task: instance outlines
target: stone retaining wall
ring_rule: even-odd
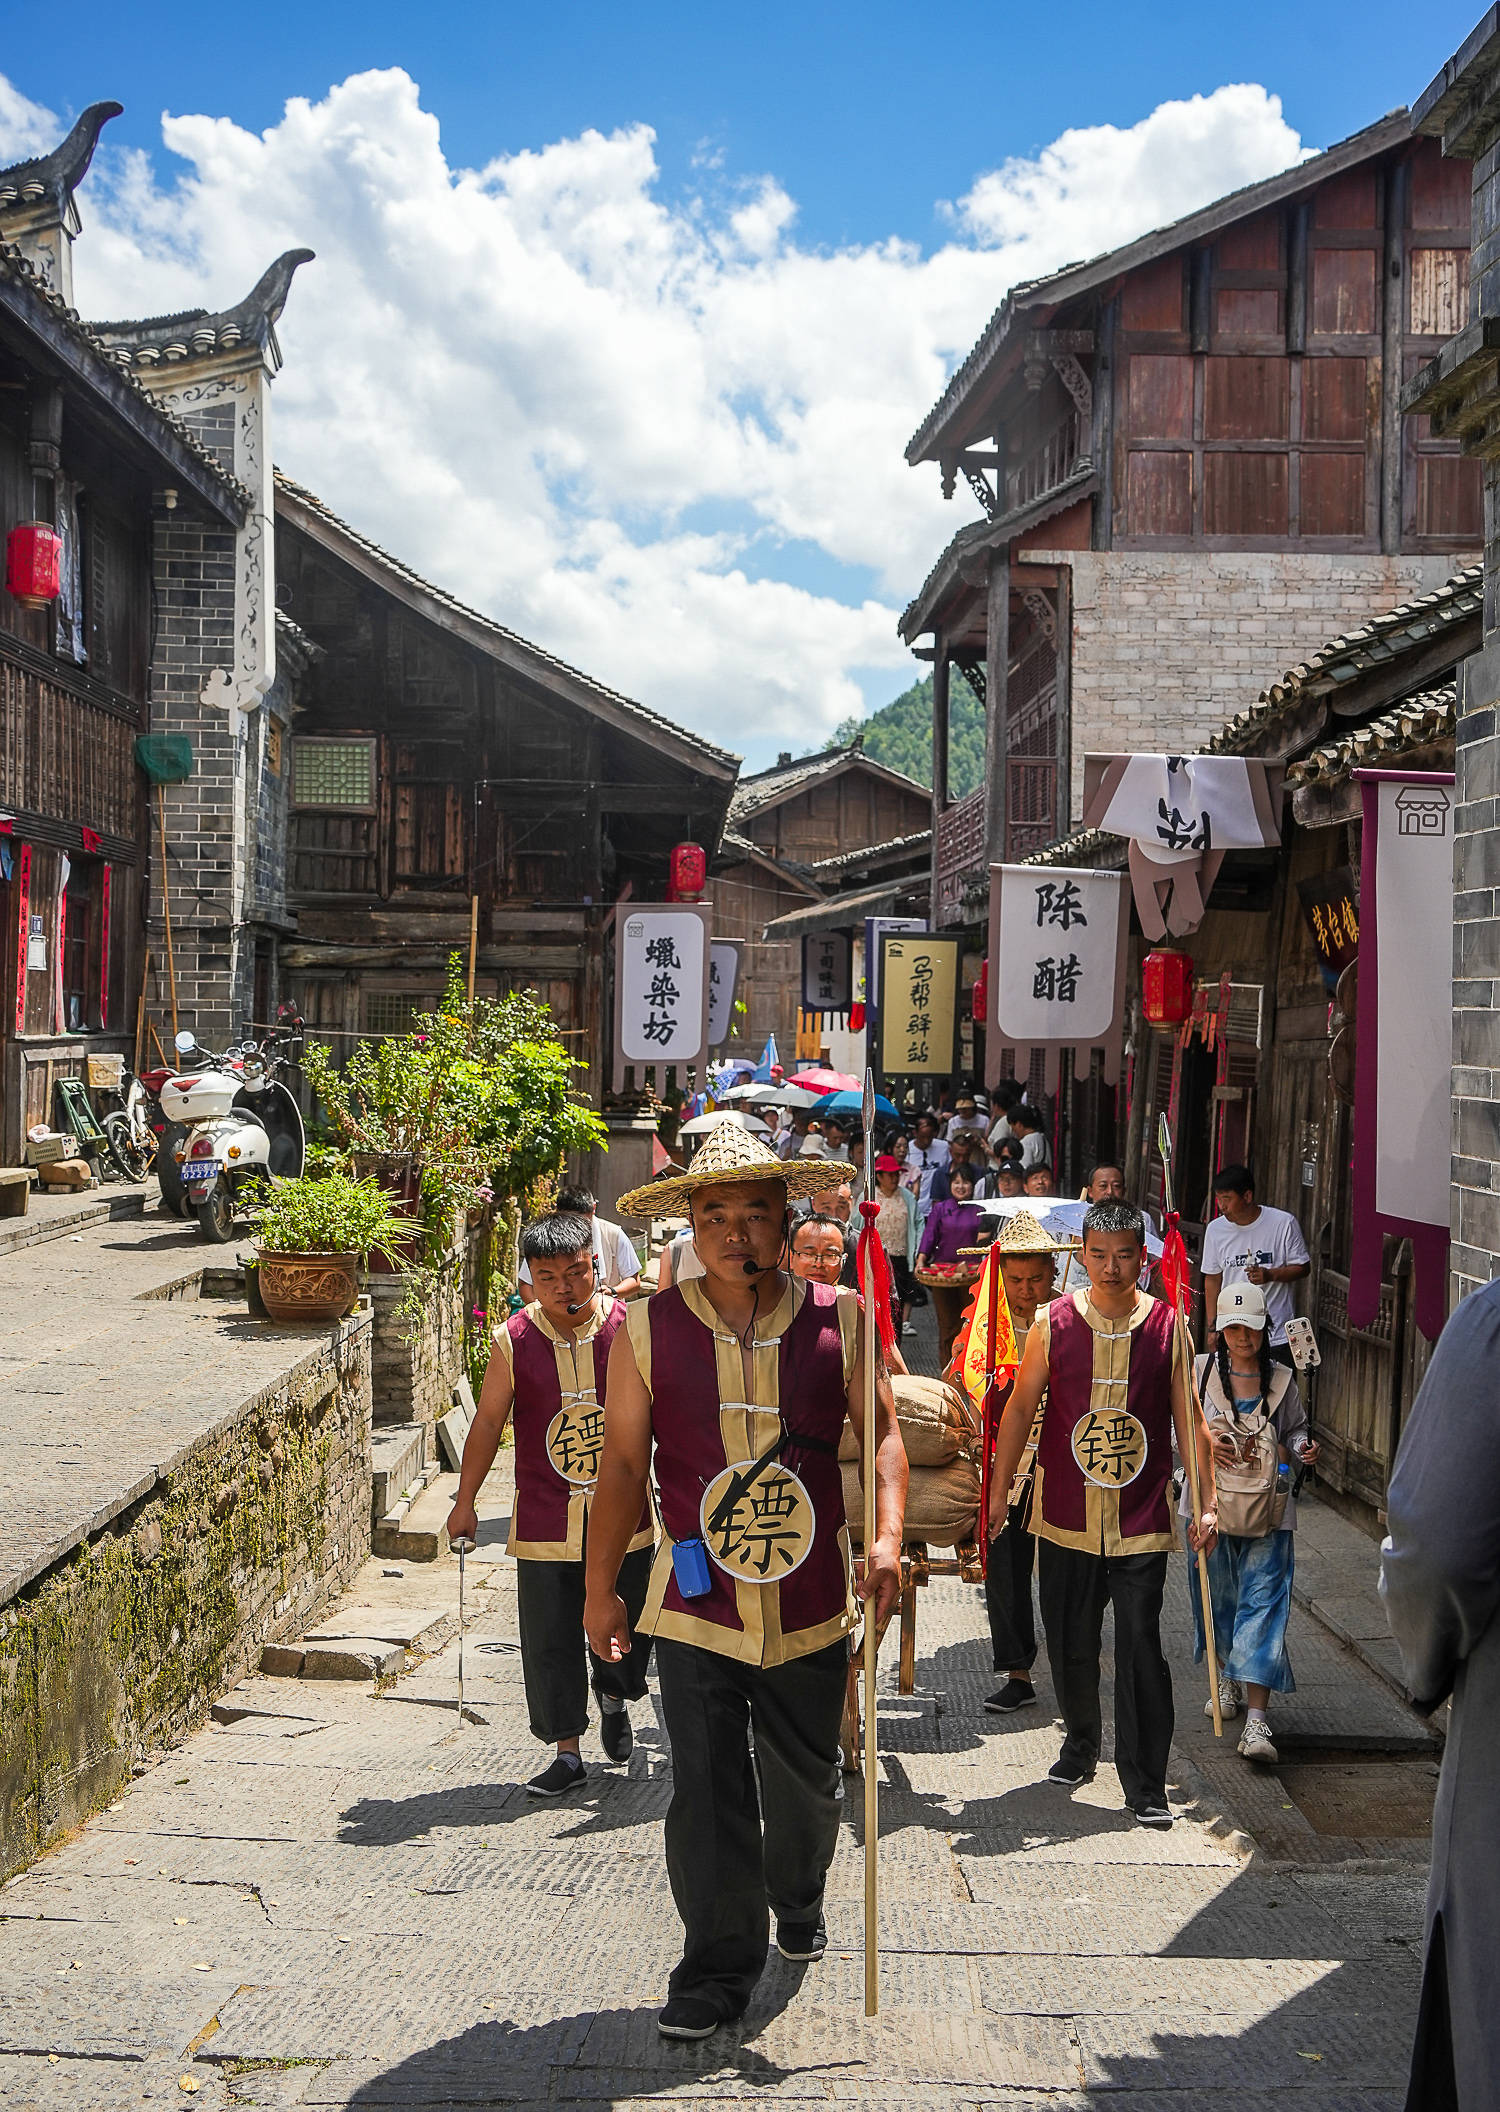
[[[142,1499],[36,1579],[0,1611],[0,1875],[8,1874],[114,1797],[147,1752],[172,1746],[203,1718],[213,1701],[255,1667],[264,1642],[297,1634],[341,1593],[370,1552],[371,1315],[361,1311],[344,1322],[308,1356],[187,1450]]]

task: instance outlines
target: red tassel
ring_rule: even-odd
[[[896,1346],[892,1309],[892,1283],[888,1257],[874,1227],[880,1206],[872,1201],[862,1201],[859,1206],[864,1225],[859,1234],[856,1259],[858,1279],[862,1289],[868,1284],[875,1308],[874,1319],[883,1353],[888,1362]]]
[[[1161,1270],[1168,1301],[1176,1312],[1187,1312],[1190,1282],[1190,1264],[1180,1226],[1180,1215],[1174,1211],[1165,1213]]]

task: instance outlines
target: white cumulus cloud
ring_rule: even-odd
[[[896,615],[965,513],[941,502],[935,476],[904,465],[903,445],[1010,284],[1106,248],[1295,160],[1301,148],[1272,95],[1248,85],[1162,106],[1133,126],[1072,130],[1036,155],[984,173],[948,212],[949,237],[929,253],[899,238],[830,250],[798,239],[796,202],[770,174],[737,183],[708,155],[693,169],[701,194],[666,200],[646,123],[456,168],[445,159],[439,124],[403,70],[352,75],[316,102],[297,97],[263,134],[209,114],[164,117],[163,144],[180,165],[164,180],[145,157],[103,146],[81,198],[86,226],[74,260],[79,307],[109,319],[236,300],[282,248],[312,247],[279,329],[287,361],[276,386],[276,455],[284,468],[422,572],[578,665],[751,758],[817,742],[861,702],[860,677],[901,687],[912,667],[895,634]],[[55,142],[64,124],[0,79],[0,158],[11,160]]]

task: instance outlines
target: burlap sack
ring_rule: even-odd
[[[953,1462],[963,1450],[976,1443],[975,1426],[968,1413],[964,1396],[945,1380],[934,1377],[893,1374],[892,1385],[896,1412],[909,1462],[914,1467],[941,1467]],[[846,1420],[841,1436],[839,1455],[841,1461],[857,1460],[858,1452],[852,1425]]]
[[[962,1455],[941,1468],[912,1467],[902,1539],[951,1548],[975,1536],[980,1494],[980,1478],[977,1463]],[[846,1519],[855,1542],[863,1542],[864,1498],[856,1465],[846,1463],[842,1469]]]

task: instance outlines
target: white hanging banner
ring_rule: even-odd
[[[709,1004],[707,1034],[710,1049],[719,1049],[728,1036],[733,1021],[733,1009],[741,956],[741,941],[715,939],[711,941],[709,963]]]
[[[1226,850],[1278,846],[1282,766],[1252,758],[1212,755],[1117,754],[1084,756],[1083,825],[1129,839],[1135,901],[1143,932],[1151,941],[1191,933],[1203,919],[1206,901]]]
[[[1378,1316],[1385,1236],[1412,1239],[1415,1268],[1415,1313],[1421,1332],[1434,1341],[1446,1315],[1450,1215],[1454,777],[1445,773],[1357,771],[1363,802],[1353,1157],[1353,1218],[1348,1305],[1351,1325],[1368,1328]]]
[[[852,937],[846,932],[830,931],[804,935],[802,942],[802,1008],[811,1012],[845,1012],[852,1002]]]
[[[706,905],[630,903],[617,911],[616,998],[616,1065],[681,1065],[694,1063],[707,1051],[711,909]]]
[[[1005,1068],[1003,1057],[1013,1053],[1015,1074],[1024,1075],[1035,1047],[1046,1052],[1048,1090],[1055,1088],[1060,1052],[1070,1047],[1086,1069],[1091,1049],[1104,1050],[1104,1078],[1112,1083],[1117,1075],[1122,1035],[1130,896],[1122,873],[1015,865],[992,865],[989,941],[991,1012],[986,1046],[988,1083],[997,1084]]]

